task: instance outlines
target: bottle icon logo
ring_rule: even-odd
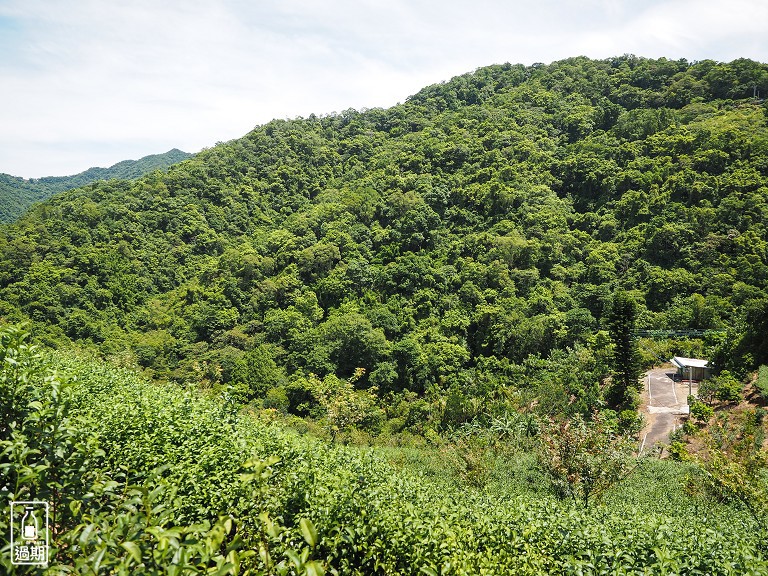
[[[22,531],[22,540],[36,540],[39,528],[38,522],[36,517],[34,514],[34,508],[28,505],[25,509],[25,513],[22,519],[21,527]]]
[[[49,550],[49,506],[47,502],[33,501],[17,502],[13,501],[11,505],[10,515],[11,533],[11,564],[16,565],[24,565],[47,566]]]

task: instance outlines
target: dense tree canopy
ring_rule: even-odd
[[[59,192],[83,186],[95,181],[101,180],[138,178],[154,170],[162,169],[189,158],[192,155],[175,148],[165,153],[146,156],[138,160],[124,160],[108,168],[94,167],[73,176],[53,176],[31,179],[29,180],[0,173],[0,223],[12,222],[20,216],[35,202],[44,200]]]
[[[589,413],[601,395],[595,387],[609,371],[610,345],[604,338],[612,294],[624,289],[637,304],[637,328],[734,329],[739,339],[747,318],[763,313],[768,297],[768,109],[752,92],[768,93],[768,66],[748,60],[687,62],[627,56],[598,61],[577,57],[547,65],[495,65],[426,88],[396,107],[269,122],[240,139],[218,145],[181,164],[134,181],[97,182],[56,196],[0,232],[0,315],[12,320],[31,319],[52,343],[67,338],[95,344],[106,355],[126,353],[155,377],[184,380],[203,370],[214,384],[253,387],[248,397],[280,388],[290,399],[295,382],[311,373],[347,379],[364,368],[356,387],[378,386],[379,394],[457,389],[487,399],[512,386],[525,398],[550,398],[546,409]],[[737,351],[742,364],[764,352],[748,333]]]

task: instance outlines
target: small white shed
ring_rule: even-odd
[[[677,368],[677,373],[680,379],[703,380],[711,377],[711,367],[708,360],[680,357],[672,357],[671,363]]]

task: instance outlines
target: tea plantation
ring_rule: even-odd
[[[500,465],[519,472],[495,478],[480,488],[444,478],[433,478],[415,465],[395,466],[388,462],[393,452],[334,445],[263,421],[226,401],[173,385],[151,383],[132,372],[72,353],[38,352],[18,328],[4,328],[0,334],[0,477],[2,534],[9,533],[7,501],[40,499],[51,503],[51,562],[44,574],[343,574],[468,574],[655,574],[747,575],[768,574],[764,543],[748,514],[737,507],[707,501],[685,491],[686,477],[697,472],[687,464],[646,459],[639,462],[634,473],[587,509],[549,494],[545,486],[530,486],[542,478],[522,449],[505,452],[514,460]],[[0,571],[11,574],[34,574],[35,567],[12,566],[7,543],[0,551]]]

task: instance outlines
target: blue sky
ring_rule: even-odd
[[[642,56],[729,61],[743,56],[768,63],[768,3],[764,0],[477,0],[469,1],[389,0],[0,0],[0,172],[26,177],[73,174],[94,166],[104,166],[177,147],[192,152],[242,135],[271,119],[395,105],[425,86],[488,64],[507,62],[529,64],[580,55],[601,58],[630,53]]]

